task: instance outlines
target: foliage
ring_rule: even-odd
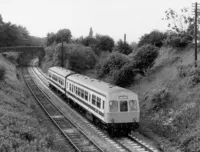
[[[154,90],[156,91],[152,93],[151,97],[148,98],[151,100],[151,109],[155,110],[156,111],[160,111],[158,110],[163,109],[167,107],[167,105],[169,105],[173,103],[174,99],[174,98],[171,92],[166,88],[162,88],[158,90]]]
[[[119,69],[121,70],[116,70],[113,74],[114,84],[122,87],[126,87],[126,86],[131,84],[132,82],[133,84],[134,79],[137,74],[137,71],[134,69],[133,68],[131,64],[127,64],[125,65],[121,68]]]
[[[130,62],[127,56],[126,56],[122,54],[117,52],[114,52],[110,54],[105,58],[102,58],[99,62],[96,67],[97,71],[97,73],[98,77],[102,77],[108,75],[112,75],[112,73],[121,68],[126,64]]]
[[[47,35],[47,39],[46,44],[47,46],[51,45],[55,42],[56,43],[61,43],[62,39],[63,41],[64,42],[69,43],[71,40],[72,34],[71,36],[71,31],[68,29],[63,29],[59,30],[56,34],[54,33],[48,33]]]
[[[88,37],[89,35],[89,37],[93,37],[93,31],[91,26],[89,33]]]
[[[4,80],[6,70],[4,66],[0,66],[0,81]]]
[[[55,39],[57,43],[61,43],[63,39],[63,42],[69,43],[71,39],[72,35],[71,36],[71,31],[68,29],[61,29],[63,30],[59,30],[56,34],[56,39]]]
[[[164,43],[166,46],[170,46],[174,48],[186,47],[188,44],[192,42],[193,37],[188,34],[178,34],[173,32],[169,32],[166,39],[165,39]]]
[[[116,51],[123,54],[127,55],[131,53],[132,52],[132,48],[131,47],[128,43],[124,42],[121,40],[120,39],[117,43],[116,47],[115,47],[114,51]]]
[[[153,31],[148,34],[145,34],[145,35],[141,37],[138,43],[138,47],[141,47],[142,45],[149,44],[154,45],[158,47],[161,47],[163,44],[163,40],[166,39],[167,35],[166,34],[156,30]]]
[[[68,68],[74,71],[79,72],[83,72],[85,70],[90,69],[94,67],[96,63],[96,56],[90,47],[86,47],[82,45],[76,44],[71,44],[67,45],[67,55]]]
[[[190,17],[188,8],[184,8],[182,9],[181,10],[180,14],[179,14],[174,10],[170,8],[169,9],[165,11],[165,18],[162,19],[165,20],[169,22],[168,25],[169,28],[173,31],[179,34],[183,34],[183,33],[187,32],[188,28],[191,24],[194,24],[194,19],[191,17]]]
[[[98,35],[100,34],[96,35],[96,39],[97,43],[95,46],[96,49],[100,50],[107,51],[111,52],[114,46],[114,42],[113,38],[109,37],[111,36],[103,35]]]
[[[9,23],[11,22],[5,23],[3,20],[1,16],[0,14],[0,34],[1,32],[0,37],[0,47],[11,46],[15,46],[28,45],[29,43],[30,42],[26,40],[29,39],[29,34],[26,28],[22,27],[23,26],[18,26],[14,24]]]
[[[187,65],[185,65],[179,66],[177,67],[178,73],[178,75],[182,78],[187,78],[187,85],[190,87],[194,87],[200,83],[200,67],[194,68],[195,67],[191,64]]]
[[[138,69],[144,72],[144,73],[150,68],[153,66],[154,62],[158,55],[158,48],[152,45],[148,44],[147,45],[141,46],[138,50],[138,51],[134,57],[133,58],[133,67],[136,69]]]

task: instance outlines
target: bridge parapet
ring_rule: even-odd
[[[32,59],[36,57],[40,58],[39,59],[39,64],[40,66],[41,62],[45,55],[45,52],[44,47],[38,46],[13,46],[11,47],[1,47],[0,49],[0,53],[9,52],[18,52],[20,54],[19,57],[18,62],[19,66],[27,66],[31,60]]]

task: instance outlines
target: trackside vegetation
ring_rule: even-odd
[[[37,119],[34,115],[34,106],[35,108],[34,102],[29,93],[27,92],[25,87],[17,75],[17,73],[19,74],[16,70],[15,66],[10,62],[10,63],[4,59],[0,55],[0,65],[1,63],[0,72],[0,128],[0,132],[1,136],[0,141],[0,151],[40,151],[54,151],[53,146],[54,141],[51,135],[45,128],[41,127]]]

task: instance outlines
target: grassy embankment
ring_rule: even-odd
[[[12,63],[4,58],[5,57],[0,56],[0,116],[0,151],[25,151],[29,152],[34,151],[51,151],[58,150],[59,145],[56,145],[55,141],[57,138],[54,132],[49,130],[54,128],[48,129],[45,125],[45,120],[44,120],[40,110],[38,110],[38,106],[28,91],[24,84],[20,74],[13,63],[16,63],[17,55],[13,53],[11,60],[14,62]]]

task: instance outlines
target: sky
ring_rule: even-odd
[[[0,14],[2,15],[4,22],[9,22],[26,27],[30,34],[31,35],[41,37],[46,37],[47,33],[53,32],[55,33],[59,30],[65,28],[70,30],[73,37],[77,38],[81,36],[88,36],[90,27],[92,27],[94,35],[98,34],[105,35],[109,35],[116,41],[123,38],[125,33],[127,42],[138,42],[141,36],[152,31],[156,29],[162,31],[167,30],[167,25],[166,21],[161,20],[165,15],[164,11],[170,8],[174,9],[177,11],[184,7],[191,7],[194,0],[0,0]]]

